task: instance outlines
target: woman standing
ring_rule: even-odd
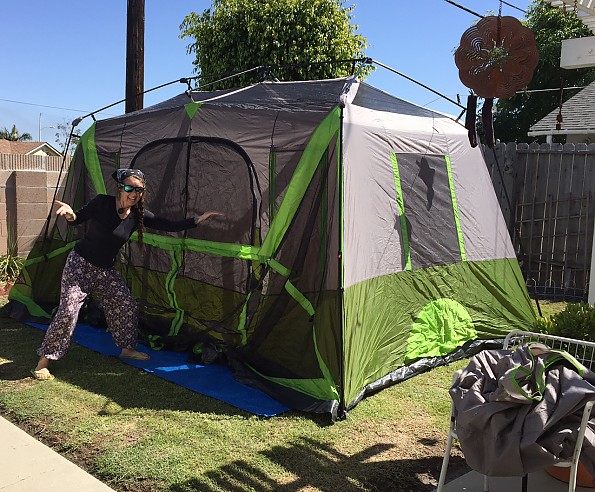
[[[120,357],[147,361],[150,355],[136,350],[137,340],[138,307],[128,287],[114,267],[117,254],[134,232],[138,230],[138,238],[141,243],[145,226],[158,230],[176,232],[192,228],[211,217],[224,215],[218,212],[207,212],[197,217],[179,221],[173,221],[156,216],[144,207],[145,177],[139,169],[119,169],[111,175],[117,181],[118,196],[98,195],[76,212],[67,204],[56,200],[58,216],[63,216],[73,226],[89,221],[87,232],[69,254],[62,274],[60,304],[56,313],[48,328],[42,346],[38,349],[39,361],[35,369],[31,371],[35,379],[42,380],[54,379],[48,368],[50,361],[59,360],[64,356],[71,344],[79,313],[85,299],[90,294],[96,296],[103,308],[108,326],[116,344],[121,350]]]

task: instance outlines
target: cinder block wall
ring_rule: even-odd
[[[62,188],[67,172],[67,165],[60,178],[61,158],[47,158],[42,161],[38,159],[20,159],[19,166],[14,166],[13,162],[7,162],[4,155],[0,155],[0,254],[4,254],[9,250],[11,241],[15,242],[15,248],[18,255],[26,257],[38,237],[43,231],[47,218],[53,207],[53,200],[59,178],[61,182],[56,197],[62,196]],[[50,160],[55,159],[56,163]]]

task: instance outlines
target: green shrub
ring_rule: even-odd
[[[22,257],[9,253],[5,253],[7,254],[0,255],[0,283],[8,283],[13,284],[17,278],[23,266],[24,260]]]
[[[582,302],[580,303],[571,303],[567,304],[564,310],[558,313],[538,319],[536,325],[537,331],[570,338],[588,341],[595,341],[595,307],[587,303]]]

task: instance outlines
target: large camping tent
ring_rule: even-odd
[[[148,207],[157,214],[177,219],[209,210],[223,211],[225,219],[209,221],[183,233],[145,233],[142,248],[133,239],[125,249],[117,265],[141,306],[141,327],[153,345],[189,349],[211,342],[224,351],[240,377],[294,408],[342,415],[366,394],[436,364],[482,340],[497,339],[514,328],[529,328],[535,316],[480,149],[469,146],[466,129],[451,118],[400,100],[354,78],[300,82],[263,82],[240,89],[207,92],[191,91],[139,111],[96,122],[83,134],[68,172],[63,199],[77,208],[99,193],[115,193],[112,170],[126,167],[141,168],[147,176]],[[52,218],[29,256],[24,272],[11,294],[12,313],[48,320],[59,299],[60,275],[67,254],[84,231]]]

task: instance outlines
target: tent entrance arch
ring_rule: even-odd
[[[141,169],[147,176],[147,207],[156,214],[169,217],[179,216],[182,210],[186,217],[198,216],[206,211],[215,210],[224,214],[225,220],[212,219],[183,233],[160,233],[161,238],[142,246],[132,245],[129,249],[128,267],[123,271],[131,281],[134,293],[145,300],[142,310],[146,318],[144,329],[150,333],[178,337],[186,331],[213,332],[217,336],[240,336],[248,296],[254,284],[252,261],[235,257],[213,254],[208,243],[253,245],[259,242],[258,211],[261,203],[260,188],[252,162],[242,147],[228,139],[195,136],[157,140],[142,147],[131,162],[130,167]],[[166,312],[169,326],[154,321]],[[196,248],[189,249],[184,246],[194,241]]]

